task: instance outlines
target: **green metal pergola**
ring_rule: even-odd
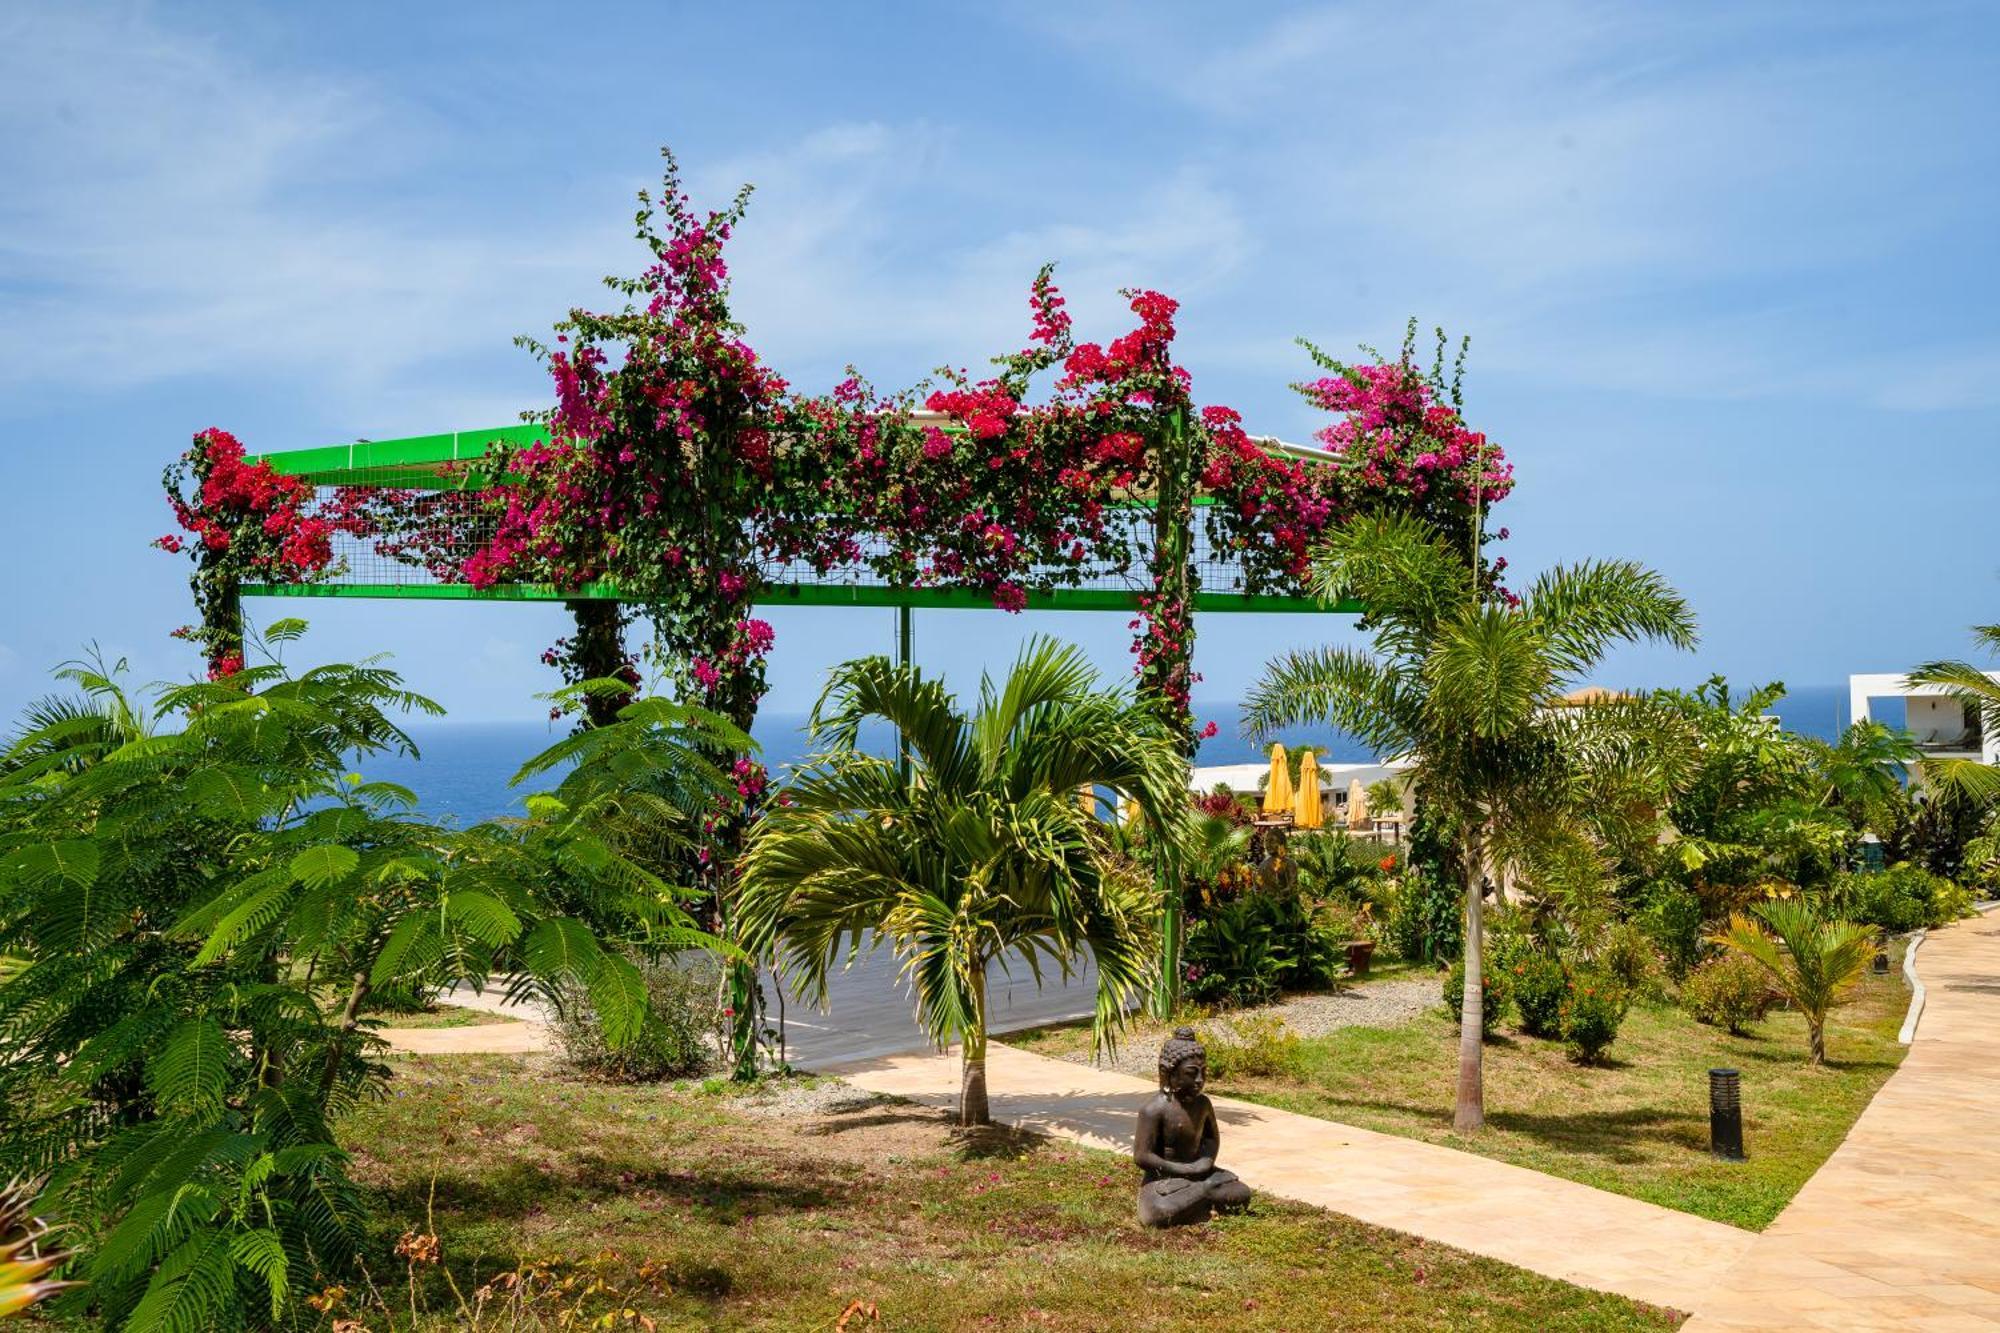
[[[548,439],[542,425],[516,425],[488,429],[333,445],[261,455],[276,472],[301,478],[320,488],[378,487],[427,491],[478,490],[503,479],[481,468],[497,447],[524,447]],[[514,601],[626,600],[615,582],[598,582],[567,590],[544,584],[510,583],[481,589],[438,577],[412,560],[384,554],[369,540],[343,536],[336,541],[336,558],[345,572],[331,580],[309,583],[245,583],[240,590],[245,596]],[[979,589],[900,586],[883,582],[861,563],[821,572],[796,564],[768,569],[762,605],[893,607],[903,609],[992,609],[991,596]],[[1359,604],[1328,605],[1306,596],[1249,591],[1240,567],[1223,552],[1211,552],[1199,531],[1193,537],[1193,559],[1200,579],[1191,601],[1197,612],[1354,613]],[[1088,573],[1080,585],[1028,592],[1028,609],[1079,611],[1137,611],[1141,585],[1132,571],[1107,569]],[[1289,456],[1324,459],[1318,452],[1267,440],[1266,447]],[[1150,512],[1145,500],[1131,500],[1122,506],[1136,522]],[[462,536],[468,554],[485,535],[468,529]]]

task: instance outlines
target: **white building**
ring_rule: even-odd
[[[1990,764],[2000,763],[2000,735],[1983,735],[1978,714],[1967,708],[1943,686],[1910,684],[1900,672],[1850,675],[1850,717],[1855,721],[1871,719],[1871,703],[1887,699],[1903,699],[1906,711],[1905,725],[1926,757],[1975,759]],[[2000,683],[2000,671],[1987,675]]]

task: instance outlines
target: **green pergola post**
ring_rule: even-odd
[[[1189,441],[1183,410],[1174,411],[1164,440],[1156,501],[1154,566],[1161,581],[1156,591],[1186,607],[1190,618],[1187,637],[1191,640],[1194,599],[1188,575],[1192,538],[1192,513],[1188,459]],[[1178,867],[1163,859],[1156,859],[1155,874],[1159,905],[1160,958],[1150,1008],[1154,1018],[1171,1019],[1178,1005],[1185,926],[1182,903],[1183,890]],[[1195,742],[1192,735],[1181,737],[1190,766]],[[1183,653],[1191,658],[1191,646],[1184,640]],[[1184,719],[1191,729],[1192,717]]]

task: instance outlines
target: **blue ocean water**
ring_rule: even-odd
[[[456,723],[447,721],[412,726],[421,757],[378,756],[359,766],[366,777],[399,782],[417,793],[423,814],[465,825],[501,815],[522,813],[525,794],[553,785],[546,777],[517,787],[509,783],[524,762],[564,736],[564,725],[544,722]],[[1838,685],[1796,688],[1772,710],[1788,730],[1831,740],[1846,723],[1847,691]],[[1197,721],[1218,723],[1219,733],[1202,744],[1195,761],[1203,766],[1258,762],[1267,752],[1266,744],[1241,736],[1239,706],[1227,701],[1196,701]],[[753,734],[763,748],[763,760],[775,770],[804,760],[807,752],[803,713],[772,713],[760,718]],[[1298,729],[1280,736],[1289,746],[1312,745],[1324,762],[1366,762],[1374,757],[1359,741],[1324,727]],[[890,753],[887,728],[878,728],[862,736],[864,746],[879,754]]]

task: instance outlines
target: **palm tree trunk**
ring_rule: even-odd
[[[1809,1033],[1811,1053],[1810,1063],[1815,1066],[1823,1066],[1825,1062],[1824,1020],[1809,1020]]]
[[[987,1091],[986,1068],[987,1048],[985,962],[980,959],[973,980],[973,1024],[963,1037],[960,1125],[966,1127],[987,1125],[991,1123]]]
[[[1463,871],[1465,884],[1464,979],[1461,1009],[1460,1055],[1453,1128],[1458,1133],[1472,1133],[1484,1127],[1483,1090],[1483,905],[1482,878],[1484,858],[1481,832],[1476,828],[1465,834]]]

